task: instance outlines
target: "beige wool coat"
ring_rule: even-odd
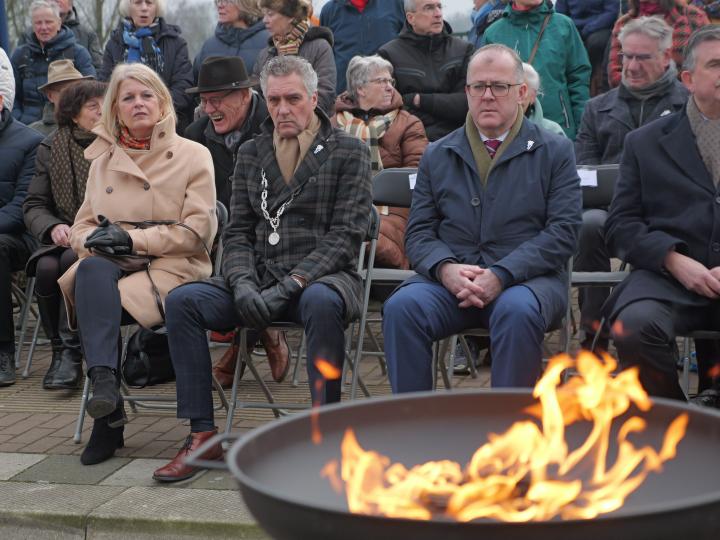
[[[168,116],[155,126],[149,151],[125,149],[100,126],[94,128],[99,137],[85,150],[85,157],[92,161],[84,201],[71,228],[70,244],[80,258],[58,281],[66,302],[70,320],[74,327],[75,317],[74,291],[77,267],[82,260],[92,255],[84,246],[86,238],[99,224],[98,216],[105,216],[111,221],[177,220],[191,227],[201,236],[207,246],[211,245],[217,229],[214,169],[210,153],[204,146],[176,135],[174,118]],[[172,289],[184,283],[206,278],[211,275],[212,265],[203,245],[193,233],[179,226],[159,225],[144,229],[136,229],[128,225],[122,225],[131,235],[134,252],[155,257],[151,264],[150,274],[163,300]],[[150,280],[145,271],[124,276],[118,283],[123,307],[140,325],[149,328],[163,323],[155,301]]]

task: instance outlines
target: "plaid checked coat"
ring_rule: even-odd
[[[675,7],[664,16],[664,21],[673,28],[672,43],[672,57],[680,72],[684,59],[684,49],[692,32],[705,25],[709,24],[709,20],[704,10],[692,5],[687,5],[685,0],[675,0]],[[618,18],[612,30],[611,46],[608,64],[608,74],[610,86],[615,87],[621,82],[622,62],[620,55],[621,47],[618,37],[624,25],[637,16],[627,13]]]
[[[361,141],[331,126],[325,114],[315,109],[322,124],[317,136],[288,185],[284,181],[275,157],[272,136],[274,127],[271,118],[262,125],[260,134],[240,147],[233,176],[229,222],[223,234],[224,249],[222,274],[231,290],[237,282],[247,282],[265,289],[292,273],[306,277],[308,284],[318,282],[327,284],[340,294],[345,304],[345,315],[347,322],[360,315],[362,282],[356,271],[359,248],[366,235],[371,213],[371,175],[369,151]],[[276,246],[268,244],[268,237],[273,230],[261,212],[261,175],[264,170],[268,184],[268,213],[274,218],[279,207],[294,194],[294,199],[281,216],[278,230],[280,241]]]

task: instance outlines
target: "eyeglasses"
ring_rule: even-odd
[[[645,62],[651,60],[654,56],[651,54],[632,54],[620,52],[619,54],[621,61],[625,61],[630,62],[633,60],[637,60],[639,62]]]
[[[223,100],[235,90],[230,90],[218,96],[206,97],[200,97],[200,103],[203,108],[208,104],[212,105],[215,108],[219,107]]]
[[[370,83],[380,85],[386,85],[388,84],[393,87],[395,86],[396,82],[394,78],[376,78],[368,81]]]
[[[491,82],[487,83],[483,82],[477,82],[465,86],[466,87],[471,97],[484,97],[487,88],[489,88],[491,93],[494,97],[504,97],[508,95],[511,87],[518,86],[523,83],[509,84],[511,83]]]

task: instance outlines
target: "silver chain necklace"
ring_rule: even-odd
[[[290,199],[283,203],[277,211],[275,217],[270,217],[267,208],[268,184],[264,169],[261,169],[261,186],[263,190],[261,194],[261,210],[265,219],[268,221],[273,231],[268,237],[268,243],[273,246],[278,244],[280,240],[280,236],[277,230],[279,226],[279,221],[287,206],[289,206],[293,201],[295,194],[291,195]]]

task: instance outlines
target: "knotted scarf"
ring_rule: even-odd
[[[120,145],[126,148],[138,150],[150,150],[150,145],[151,137],[143,139],[138,139],[133,137],[126,126],[120,125],[118,132],[118,141]]]
[[[159,74],[162,74],[164,67],[164,60],[162,52],[154,38],[155,31],[158,27],[157,18],[150,27],[135,28],[130,18],[123,20],[123,40],[126,46],[125,59],[126,63],[141,63],[149,67]]]
[[[344,111],[336,113],[336,119],[338,126],[348,133],[360,139],[368,145],[371,157],[371,166],[373,175],[382,170],[383,166],[379,149],[379,144],[380,140],[384,135],[399,113],[399,109],[395,109],[385,114],[379,114],[362,118],[355,115],[349,111]]]
[[[58,128],[50,149],[49,175],[51,192],[58,215],[65,222],[72,223],[84,199],[90,164],[84,157],[84,150],[95,140],[96,135],[79,127],[62,126]]]
[[[307,20],[293,22],[293,26],[290,32],[286,35],[277,37],[273,35],[273,42],[279,56],[286,55],[299,55],[299,49],[309,28],[309,21]]]

